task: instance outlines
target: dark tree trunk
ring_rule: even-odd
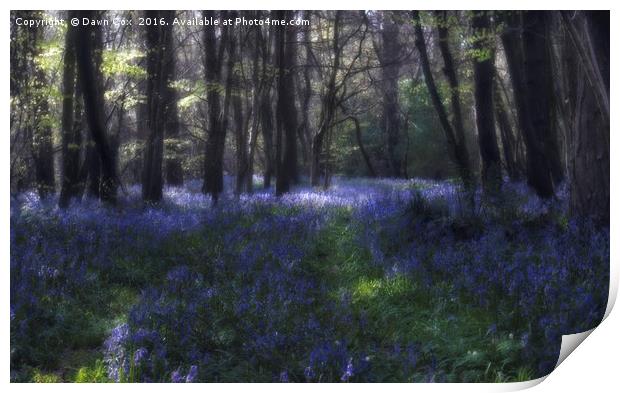
[[[310,112],[310,106],[313,92],[312,89],[312,70],[310,65],[313,61],[311,51],[311,31],[309,27],[305,27],[303,34],[303,44],[305,51],[304,57],[305,59],[305,65],[303,69],[303,89],[300,87],[303,92],[301,98],[301,123],[299,129],[299,136],[301,143],[302,158],[306,167],[311,156],[311,143]],[[310,20],[311,16],[311,12],[304,11],[304,19]],[[302,86],[301,81],[298,85]]]
[[[102,78],[100,68],[95,66],[93,59],[100,55],[96,55],[93,49],[93,36],[96,40],[98,26],[79,26],[76,33],[76,50],[79,79],[83,96],[86,116],[91,136],[96,148],[101,164],[101,177],[100,198],[104,201],[115,204],[118,184],[118,178],[116,172],[116,167],[106,134],[103,116],[103,103]],[[78,11],[79,17],[94,18],[96,14],[92,11]]]
[[[503,91],[499,88],[500,84],[499,77],[496,72],[495,81],[494,104],[497,122],[500,132],[505,163],[507,173],[510,179],[515,181],[521,178],[517,154],[517,141],[514,135],[509,115],[506,108],[506,104],[503,98]]]
[[[259,106],[259,112],[260,124],[264,147],[264,156],[265,158],[263,172],[263,188],[266,189],[271,186],[271,180],[275,170],[274,160],[275,161],[273,142],[273,114],[271,94],[273,80],[270,70],[272,67],[272,55],[271,51],[273,35],[267,31],[264,35],[260,32],[259,37],[261,41],[260,46],[262,59],[261,86],[261,90]]]
[[[146,138],[148,134],[147,126],[148,108],[147,103],[142,100],[136,104],[135,110],[136,122],[136,144],[141,147],[133,158],[132,173],[132,178],[133,182],[141,184],[143,173],[143,167],[144,149]],[[142,96],[146,96],[146,80],[142,80],[139,84],[139,91]]]
[[[168,120],[165,116],[171,114],[167,111],[169,91],[168,84],[171,76],[168,71],[166,61],[170,61],[172,56],[166,53],[172,50],[172,20],[174,16],[174,11],[146,11],[145,17],[155,19],[164,18],[169,24],[146,27],[147,53],[147,106],[148,110],[147,121],[147,127],[149,134],[146,141],[143,168],[142,191],[142,197],[144,201],[153,202],[158,202],[162,199],[163,181],[162,173],[165,125]]]
[[[293,25],[277,30],[276,41],[278,80],[278,90],[276,121],[276,195],[281,195],[289,191],[291,183],[295,181],[297,170],[296,136],[297,132],[297,111],[295,105],[294,80],[295,76],[294,72],[297,43],[296,29]],[[276,16],[282,19],[290,19],[295,15],[289,11],[278,11]]]
[[[184,182],[184,174],[181,160],[180,143],[178,139],[180,131],[180,127],[177,104],[177,92],[171,84],[175,77],[176,66],[174,41],[171,27],[169,34],[165,34],[164,41],[164,57],[163,72],[166,83],[165,90],[164,118],[165,124],[165,136],[168,143],[164,146],[166,150],[166,184],[174,186],[181,186]],[[168,17],[173,18],[174,14]]]
[[[273,111],[271,101],[271,85],[264,90],[261,98],[260,109],[261,113],[260,115],[262,132],[265,152],[264,151],[265,159],[263,181],[263,185],[265,189],[271,187],[271,180],[275,170],[274,160],[275,161],[273,141]]]
[[[87,156],[86,162],[87,176],[87,193],[89,197],[95,198],[99,199],[101,197],[100,193],[101,189],[101,162],[98,149],[96,143],[91,135],[89,133],[86,152]]]
[[[246,192],[251,193],[253,192],[254,159],[257,146],[259,130],[260,114],[259,108],[260,104],[261,92],[264,87],[261,83],[260,78],[260,70],[261,34],[261,27],[257,26],[252,29],[254,41],[254,48],[252,48],[252,72],[251,77],[253,88],[251,99],[251,116],[248,122],[250,129],[248,159],[248,169],[246,177]],[[261,17],[261,12],[257,11],[253,16],[259,18]]]
[[[239,70],[233,68],[232,83],[231,88],[233,92],[231,100],[232,102],[232,115],[234,123],[234,134],[236,149],[235,154],[236,168],[237,172],[236,175],[235,194],[239,195],[244,192],[246,192],[247,180],[249,170],[248,163],[248,145],[246,124],[243,110],[242,93],[242,82]],[[236,65],[239,61],[242,42],[237,40],[239,35],[233,34],[230,40],[230,55]],[[233,13],[230,18],[235,18],[237,14]],[[239,43],[239,48],[236,47]]]
[[[102,182],[101,173],[101,158],[96,143],[89,134],[89,140],[87,149],[88,193],[89,196],[97,199],[101,198],[101,186]],[[92,49],[94,68],[96,70],[101,70],[103,47],[103,37],[101,29],[99,28],[92,33]],[[103,84],[103,78],[101,74],[98,74],[96,81],[97,94],[96,99],[101,111],[101,118],[103,122],[104,130],[108,127],[104,119],[105,115],[103,111],[104,107]],[[108,142],[111,154],[110,159],[113,161],[112,148],[109,140]]]
[[[400,65],[399,58],[401,54],[401,45],[399,39],[399,31],[398,24],[392,20],[392,16],[389,13],[385,15],[383,26],[381,33],[382,40],[381,49],[378,54],[381,65],[383,84],[383,103],[382,122],[384,131],[387,137],[387,147],[389,168],[392,176],[399,177],[403,176],[402,160],[399,147],[399,142],[401,130],[401,124],[399,102],[399,92],[398,81]]]
[[[356,141],[360,150],[362,156],[367,167],[368,173],[370,177],[376,177],[376,172],[373,165],[371,160],[364,146],[362,136],[359,120],[356,116],[349,116],[349,119],[353,121],[355,128]]]
[[[217,202],[219,195],[223,190],[223,155],[226,136],[226,121],[227,113],[222,113],[220,88],[221,89],[221,77],[224,52],[228,47],[228,29],[222,28],[219,46],[217,41],[215,27],[206,25],[204,31],[205,53],[205,74],[207,86],[208,116],[209,116],[207,140],[204,163],[204,178],[202,192],[206,194],[210,194],[214,202]],[[204,18],[216,18],[215,11],[203,11]],[[227,95],[229,89],[227,85]]]
[[[340,35],[340,22],[343,11],[336,11],[335,16],[332,41],[333,62],[325,88],[325,92],[321,102],[321,112],[318,131],[313,137],[312,141],[311,168],[311,182],[312,186],[318,186],[320,181],[321,161],[321,155],[323,152],[323,147],[325,140],[331,129],[333,120],[336,113],[337,98],[336,95],[336,79],[341,60]]]
[[[523,38],[527,100],[533,128],[532,143],[541,146],[551,180],[558,184],[563,178],[563,168],[561,162],[556,128],[553,119],[554,108],[553,103],[553,90],[552,79],[548,77],[552,72],[551,55],[550,50],[549,13],[542,11],[529,11],[524,13],[524,23]],[[531,168],[530,171],[536,171],[540,168]]]
[[[564,101],[570,104],[569,111],[573,116],[569,123],[568,148],[568,163],[570,183],[570,210],[572,217],[592,220],[598,225],[608,228],[610,220],[610,127],[604,102],[609,100],[610,23],[608,11],[595,12],[578,12],[570,21],[565,14],[563,18],[570,39],[564,47],[566,82]],[[583,49],[585,45],[579,45],[577,38],[590,47],[587,53],[574,56],[575,52]]]
[[[444,66],[442,69],[450,87],[450,100],[453,119],[452,120],[452,131],[456,151],[455,156],[459,156],[457,164],[458,168],[468,168],[465,170],[461,169],[461,177],[467,187],[472,181],[469,166],[469,154],[466,143],[464,126],[460,101],[460,89],[453,58],[450,48],[449,42],[448,17],[447,11],[437,11],[436,14],[440,21],[437,26],[438,45],[441,53]]]
[[[503,15],[507,26],[502,35],[502,41],[512,82],[519,123],[526,149],[526,171],[528,183],[540,197],[547,198],[553,196],[554,191],[552,171],[549,159],[551,155],[547,150],[552,132],[551,113],[552,109],[550,93],[550,64],[546,41],[547,37],[547,32],[545,24],[545,13],[533,11],[522,15],[520,12],[507,12]],[[528,20],[524,25],[523,20]]]
[[[439,95],[430,66],[426,45],[418,11],[412,11],[412,17],[414,21],[415,39],[415,44],[420,56],[420,61],[426,85],[433,105],[437,113],[446,137],[448,147],[448,151],[453,161],[457,167],[465,188],[469,189],[472,185],[472,178],[469,163],[469,157],[465,140],[457,137],[452,126],[449,121],[448,115]]]
[[[34,61],[33,90],[34,90],[32,106],[33,110],[31,119],[33,152],[35,171],[35,180],[38,193],[42,198],[54,193],[55,188],[53,146],[51,120],[51,115],[49,109],[47,83],[44,70]],[[40,45],[37,43],[42,37],[43,30],[39,28],[32,35],[33,60],[38,54]]]
[[[69,206],[71,199],[80,195],[80,163],[81,141],[81,131],[76,125],[75,118],[80,115],[76,113],[74,103],[76,100],[75,88],[76,80],[75,31],[75,27],[69,26],[66,33],[63,72],[62,130],[62,186],[59,201],[59,207],[64,208]],[[75,11],[69,11],[69,19],[75,15]]]
[[[497,193],[501,187],[502,178],[501,167],[501,160],[496,136],[494,115],[493,96],[494,61],[495,55],[494,44],[490,39],[491,35],[489,18],[486,11],[475,12],[472,21],[472,27],[475,39],[473,47],[477,54],[474,58],[474,90],[479,149],[482,160],[482,184],[486,192],[493,194]]]

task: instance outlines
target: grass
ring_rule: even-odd
[[[463,299],[453,298],[449,283],[437,283],[430,291],[411,278],[401,275],[387,277],[383,271],[372,265],[369,253],[360,248],[356,240],[356,232],[347,209],[341,209],[320,236],[315,248],[314,258],[306,263],[317,270],[313,273],[325,278],[333,289],[334,296],[350,295],[355,313],[367,321],[364,330],[356,333],[360,341],[381,343],[386,346],[392,343],[414,343],[444,362],[436,366],[447,371],[443,377],[446,382],[489,382],[500,381],[504,382],[530,380],[533,374],[525,367],[515,366],[521,345],[508,333],[494,336],[488,333],[488,329],[495,319],[491,312],[472,306],[467,306]],[[386,381],[403,381],[403,376],[391,375],[389,359],[384,359],[385,368]],[[427,376],[422,374],[413,374],[412,381],[424,381]]]
[[[426,381],[430,380],[480,382],[529,380],[532,374],[518,359],[520,345],[510,332],[489,332],[489,327],[496,318],[491,311],[469,305],[465,299],[456,298],[449,283],[437,282],[429,287],[416,280],[415,276],[389,275],[372,263],[370,252],[358,244],[358,229],[351,216],[351,208],[336,208],[331,215],[331,219],[315,240],[310,253],[302,262],[303,273],[315,277],[327,285],[332,298],[349,298],[354,317],[363,323],[354,325],[348,335],[351,346],[371,347],[369,357],[377,357],[373,363],[384,381]],[[73,338],[68,348],[59,357],[58,365],[52,370],[29,369],[27,379],[35,382],[108,382],[100,348],[110,329],[125,320],[130,307],[138,301],[140,289],[147,285],[156,285],[166,278],[164,273],[169,267],[181,264],[192,266],[207,276],[212,269],[208,263],[219,255],[224,233],[236,225],[250,226],[262,215],[285,215],[293,213],[289,208],[275,207],[268,210],[258,210],[255,217],[243,217],[231,221],[231,228],[206,228],[190,233],[179,234],[150,250],[138,250],[117,260],[115,269],[94,292],[80,294],[81,305],[68,304],[65,312],[76,320],[75,330],[67,333]],[[380,349],[396,344],[404,347],[414,346],[419,353],[411,374],[399,374],[402,369]],[[236,360],[233,354],[221,353],[222,366],[229,367],[228,376],[248,380],[257,377],[250,373],[249,366]],[[234,332],[224,325],[218,335],[222,342],[234,343]],[[242,239],[237,246],[245,245]]]

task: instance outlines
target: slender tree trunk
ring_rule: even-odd
[[[284,193],[288,192],[290,184],[287,170],[284,166],[283,159],[284,142],[283,141],[285,129],[284,118],[285,105],[284,101],[286,93],[286,88],[284,76],[286,72],[285,51],[286,41],[284,28],[279,28],[275,34],[275,67],[278,75],[277,84],[276,125],[276,149],[275,153],[276,173],[276,196],[280,196]],[[276,11],[276,17],[282,21],[285,17],[285,11]]]
[[[446,11],[438,11],[436,14],[440,20],[440,22],[437,27],[438,44],[442,57],[444,65],[442,69],[450,87],[450,99],[453,118],[452,121],[452,131],[453,137],[448,139],[454,139],[455,145],[453,149],[455,150],[454,154],[457,159],[457,165],[460,169],[461,177],[467,187],[472,181],[471,171],[469,165],[469,154],[466,143],[464,126],[460,101],[460,88],[452,55],[449,45],[448,16]],[[428,56],[425,54],[426,61],[428,62]],[[423,34],[421,38],[423,44],[424,42]]]
[[[164,36],[164,57],[163,72],[166,83],[165,90],[164,120],[165,122],[165,135],[168,143],[164,145],[166,150],[166,184],[174,186],[181,186],[184,182],[184,175],[181,158],[179,135],[180,129],[178,110],[177,105],[178,95],[176,89],[171,85],[175,77],[176,67],[175,52],[172,28],[169,33]],[[173,18],[174,14],[169,16]]]
[[[399,56],[401,56],[401,45],[399,39],[399,31],[398,24],[392,20],[392,15],[386,12],[381,33],[382,40],[381,49],[378,54],[382,67],[381,69],[384,86],[383,91],[383,106],[382,121],[384,130],[387,136],[387,147],[389,168],[392,176],[397,177],[402,177],[402,160],[399,147],[399,142],[401,130],[401,124],[399,102],[399,89],[398,82],[400,65],[399,60]]]
[[[499,77],[496,72],[496,79],[494,84],[495,88],[494,95],[494,104],[497,122],[500,132],[502,144],[502,149],[506,166],[506,170],[510,179],[515,181],[520,179],[520,175],[519,166],[517,158],[516,146],[517,142],[515,139],[511,124],[509,115],[506,109],[506,105],[502,95],[503,93],[499,86],[501,82],[497,81]]]
[[[262,94],[260,106],[261,116],[260,114],[262,132],[265,152],[265,161],[263,179],[263,185],[265,189],[269,188],[271,185],[271,180],[275,170],[274,165],[275,158],[274,154],[273,137],[273,113],[271,101],[271,92],[270,94],[271,87],[269,86]]]
[[[106,134],[102,112],[103,98],[101,70],[93,63],[93,58],[98,56],[93,49],[92,35],[97,36],[99,27],[93,26],[80,26],[76,35],[76,48],[78,71],[80,83],[84,101],[86,116],[91,136],[95,144],[101,164],[101,177],[100,198],[104,201],[115,204],[118,184],[118,178],[116,172],[116,167]],[[79,16],[93,19],[96,14],[92,11],[78,11]]]
[[[214,26],[205,26],[204,34],[205,50],[205,74],[207,86],[207,99],[209,110],[209,122],[204,164],[204,178],[202,190],[204,194],[210,194],[215,204],[220,194],[223,190],[223,154],[226,135],[226,113],[222,113],[221,104],[221,74],[224,52],[228,47],[228,29],[223,28],[221,32],[219,45],[218,45]],[[202,15],[206,18],[216,18],[215,11],[204,11]],[[228,17],[225,13],[222,17]]]
[[[101,167],[101,159],[95,142],[90,135],[87,149],[88,159],[88,196],[99,199],[101,197],[101,186],[102,182]],[[95,70],[101,70],[103,49],[103,34],[100,28],[94,30],[92,36],[93,52],[93,59]],[[103,77],[99,73],[96,79],[97,87],[97,95],[96,99],[102,111],[101,115],[104,129],[108,127],[105,121],[103,88]],[[111,143],[107,142],[111,150]],[[96,13],[92,14],[96,17]],[[112,160],[112,154],[110,159]]]
[[[164,116],[168,114],[166,98],[168,94],[169,75],[167,75],[165,62],[171,57],[165,52],[173,50],[171,37],[172,31],[172,20],[175,12],[165,11],[146,11],[145,17],[155,19],[163,18],[169,23],[156,26],[148,26],[146,30],[147,52],[147,106],[148,110],[147,125],[149,132],[146,142],[143,168],[142,191],[143,200],[149,202],[158,202],[162,199],[163,187],[163,178],[162,174],[165,126],[167,120]]]
[[[260,26],[255,26],[253,30],[254,45],[252,57],[252,82],[253,88],[251,100],[251,119],[249,119],[249,134],[248,171],[246,178],[246,192],[250,193],[253,192],[254,161],[259,131],[260,114],[259,107],[260,105],[261,91],[265,86],[262,85],[260,79],[260,60],[261,34]],[[258,18],[261,16],[259,10],[254,16]]]
[[[31,34],[32,44],[32,54],[34,73],[32,83],[32,87],[34,92],[31,103],[33,112],[30,120],[30,125],[32,128],[32,143],[35,171],[35,178],[36,186],[39,196],[42,198],[54,193],[55,188],[53,146],[51,120],[51,115],[49,110],[47,82],[45,72],[34,60],[39,53],[40,44],[37,42],[42,39],[42,29],[37,29]]]
[[[312,89],[312,74],[310,64],[312,63],[311,46],[311,31],[309,27],[305,27],[303,34],[303,43],[305,51],[304,57],[305,61],[305,65],[303,69],[303,87],[303,93],[301,99],[301,123],[299,129],[299,138],[302,143],[301,148],[303,161],[306,166],[310,164],[308,162],[311,156],[311,141],[310,116],[310,106],[313,92]],[[311,19],[311,13],[305,10],[303,18],[307,20]],[[302,85],[300,81],[300,87]]]
[[[278,80],[278,90],[276,123],[276,195],[279,196],[289,191],[291,183],[295,181],[297,174],[297,155],[296,151],[297,115],[295,103],[294,80],[295,76],[294,72],[297,43],[295,26],[279,29],[276,35],[276,41]],[[294,16],[293,12],[278,11],[276,16],[282,19],[290,19]]]
[[[362,136],[359,120],[356,116],[349,116],[349,120],[353,121],[355,127],[356,141],[360,150],[362,156],[367,167],[368,173],[371,177],[376,177],[376,172],[373,166],[369,156],[364,146]]]
[[[474,57],[474,90],[476,113],[476,121],[478,133],[478,140],[482,162],[482,183],[485,191],[491,194],[495,194],[500,190],[502,181],[501,162],[495,128],[493,97],[493,84],[495,51],[491,39],[489,18],[486,11],[480,11],[475,13],[472,19],[472,27],[475,38],[474,49],[478,55]]]
[[[246,191],[248,171],[248,145],[246,124],[243,111],[242,92],[242,84],[241,77],[238,70],[233,70],[232,82],[233,84],[231,88],[233,92],[232,97],[232,113],[234,124],[234,133],[236,148],[235,154],[237,175],[236,173],[235,195],[239,195]],[[239,61],[241,48],[237,49],[237,39],[234,34],[230,39],[230,55],[236,65]],[[239,47],[243,44],[239,41]]]
[[[453,161],[456,165],[459,171],[460,176],[466,189],[470,189],[473,183],[469,163],[469,157],[466,145],[464,139],[457,138],[453,128],[448,119],[448,115],[439,95],[430,66],[426,45],[418,11],[412,11],[412,16],[414,21],[415,43],[417,49],[420,55],[420,61],[426,85],[433,105],[437,113],[446,137],[448,147],[448,151]]]
[[[318,131],[314,136],[312,141],[311,182],[312,186],[318,186],[320,180],[321,160],[325,139],[331,129],[336,110],[336,79],[341,60],[340,35],[340,22],[343,11],[336,11],[335,16],[332,41],[333,63],[329,75],[324,95],[321,102],[321,112]]]
[[[77,197],[80,193],[80,181],[79,177],[80,171],[81,130],[77,128],[75,122],[76,114],[74,111],[74,101],[76,100],[75,87],[76,81],[75,30],[74,26],[69,26],[66,33],[63,72],[63,90],[62,113],[62,186],[59,201],[59,207],[64,208],[69,206],[71,199]],[[75,15],[75,11],[69,11],[69,19]]]

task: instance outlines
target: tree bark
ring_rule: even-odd
[[[205,26],[204,33],[205,57],[205,75],[207,86],[207,97],[209,117],[208,131],[204,163],[204,178],[202,192],[211,196],[215,204],[220,194],[223,190],[223,155],[226,136],[226,119],[227,113],[222,113],[221,100],[221,77],[224,52],[228,47],[228,29],[223,28],[221,32],[219,46],[217,40],[215,26]],[[216,18],[214,11],[203,11],[204,18]]]
[[[372,177],[376,177],[376,172],[368,154],[364,146],[362,136],[359,120],[356,116],[352,116],[347,117],[354,123],[355,129],[356,141],[360,150],[362,156],[367,167],[369,175]]]
[[[263,188],[266,189],[271,187],[271,180],[275,170],[275,160],[274,149],[272,96],[271,94],[272,88],[273,78],[270,71],[272,67],[272,41],[273,35],[267,30],[264,35],[261,30],[259,32],[261,55],[261,87],[259,109],[260,124],[264,147]]]
[[[498,127],[500,131],[502,146],[507,174],[511,180],[516,181],[520,179],[521,177],[517,154],[517,142],[511,124],[509,115],[506,108],[506,104],[503,98],[503,92],[500,88],[499,76],[496,71],[494,86],[495,87],[494,96],[494,105]]]
[[[418,11],[411,11],[414,22],[415,44],[420,56],[420,61],[426,85],[433,105],[436,111],[446,137],[449,154],[457,167],[462,181],[466,189],[470,189],[473,184],[469,163],[469,156],[465,140],[457,137],[452,126],[449,121],[447,113],[439,95],[430,66],[425,40]]]
[[[66,33],[65,42],[63,73],[63,90],[62,113],[61,125],[62,129],[62,182],[61,191],[59,199],[59,207],[64,208],[68,207],[71,200],[80,195],[80,162],[81,140],[81,131],[76,125],[75,118],[80,115],[75,113],[74,101],[76,100],[75,88],[76,80],[75,29],[73,26],[69,26]],[[69,18],[74,17],[75,11],[69,11]]]
[[[507,26],[501,36],[513,88],[519,127],[523,136],[526,149],[526,171],[528,183],[540,197],[549,198],[554,194],[553,180],[542,137],[544,133],[549,132],[550,122],[550,100],[546,89],[549,72],[545,68],[545,54],[546,50],[543,15],[530,12],[528,25],[524,26],[523,22],[524,16],[519,12],[510,11],[502,14]]]
[[[291,182],[295,182],[297,174],[297,150],[296,146],[297,124],[297,112],[295,104],[294,80],[295,76],[294,72],[297,42],[296,36],[297,32],[295,26],[288,26],[277,31],[276,36],[276,41],[278,80],[278,90],[276,121],[276,195],[279,196],[289,191]],[[288,11],[278,11],[276,14],[279,19],[291,19],[295,13]]]
[[[180,128],[177,104],[178,96],[176,89],[171,85],[175,77],[176,68],[175,49],[172,31],[170,27],[170,32],[164,35],[164,58],[163,71],[164,79],[166,84],[164,88],[165,96],[164,113],[165,131],[165,135],[167,142],[164,146],[166,151],[166,160],[165,164],[166,178],[166,184],[173,186],[181,186],[184,182],[184,174],[180,153],[179,138]],[[175,15],[168,15],[172,19]]]
[[[169,114],[167,107],[168,103],[166,98],[169,94],[168,85],[170,76],[165,63],[171,57],[166,53],[172,50],[172,20],[174,16],[174,11],[146,11],[145,16],[152,19],[158,19],[163,18],[168,24],[146,27],[147,55],[147,128],[149,132],[146,142],[143,168],[142,191],[143,200],[149,202],[158,202],[162,199],[163,187],[163,178],[162,174],[165,126],[167,121],[165,116]]]
[[[399,142],[401,130],[401,124],[399,102],[399,90],[398,81],[400,65],[399,60],[401,53],[401,45],[399,39],[399,31],[398,24],[392,20],[392,15],[386,13],[383,22],[383,28],[381,31],[382,43],[378,55],[381,66],[382,77],[384,86],[382,90],[383,105],[382,122],[384,131],[387,137],[387,147],[389,168],[392,176],[399,177],[403,176],[402,160],[399,146]]]
[[[248,162],[248,150],[247,127],[243,111],[242,92],[242,81],[239,69],[233,69],[232,84],[231,89],[233,90],[232,99],[232,115],[234,123],[234,133],[236,148],[235,154],[236,168],[237,172],[236,175],[235,194],[238,195],[246,191],[248,173],[249,169]],[[241,57],[239,53],[241,48],[237,49],[237,38],[234,33],[230,39],[230,54],[235,64],[239,63]],[[236,13],[232,12],[231,18],[236,18]],[[242,47],[241,39],[238,43]]]
[[[340,22],[342,11],[336,11],[335,16],[332,41],[333,63],[328,77],[324,95],[321,102],[321,112],[318,131],[314,136],[312,141],[311,182],[312,186],[318,186],[320,181],[321,159],[321,155],[323,151],[323,146],[326,136],[331,129],[336,110],[336,79],[341,60],[340,35]]]
[[[118,182],[115,164],[106,134],[102,112],[103,98],[102,84],[100,82],[102,78],[100,68],[95,66],[93,59],[96,55],[93,49],[93,38],[97,35],[97,31],[101,27],[93,26],[80,26],[76,34],[76,49],[79,78],[83,96],[86,116],[91,136],[94,142],[101,164],[101,177],[100,198],[104,201],[115,204]],[[95,15],[94,11],[78,11],[79,17],[94,19]]]
[[[38,42],[42,37],[43,30],[39,28],[31,35],[33,42],[31,48],[33,52],[32,57],[34,71],[32,88],[34,92],[32,96],[32,103],[26,103],[32,105],[33,111],[30,120],[30,127],[32,127],[32,142],[35,171],[35,178],[36,186],[39,196],[42,198],[54,193],[55,189],[54,164],[51,116],[49,109],[48,94],[47,88],[48,84],[44,70],[34,61],[40,50],[40,45]]]
[[[496,136],[494,115],[493,94],[494,61],[495,55],[494,45],[490,39],[490,22],[486,11],[478,11],[472,18],[472,27],[475,41],[473,47],[476,54],[474,58],[474,90],[479,149],[482,160],[482,184],[486,193],[495,194],[501,189],[502,176],[501,169],[501,160]]]
[[[586,12],[576,12],[571,22],[574,32],[569,34],[570,39],[563,48],[564,52],[563,57],[565,61],[566,87],[563,91],[563,101],[569,104],[567,112],[573,115],[569,122],[568,162],[570,185],[570,200],[569,205],[571,216],[580,220],[590,220],[599,226],[608,228],[610,220],[610,128],[605,106],[601,101],[601,92],[609,99],[609,42],[610,36],[608,11]],[[573,33],[585,42],[592,43],[589,62],[584,56],[574,56],[575,51],[579,51]],[[594,68],[602,71],[600,76],[603,87],[597,84],[592,73]]]

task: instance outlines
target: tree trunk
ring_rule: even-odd
[[[308,162],[311,156],[311,142],[310,111],[310,106],[313,92],[312,89],[312,76],[310,64],[312,63],[311,46],[310,47],[311,37],[311,31],[309,27],[305,27],[303,35],[303,43],[305,51],[305,65],[303,71],[303,89],[299,89],[304,91],[301,98],[301,123],[299,129],[299,136],[301,143],[302,158],[305,165],[309,164]],[[303,19],[310,20],[311,16],[311,12],[304,11]],[[302,86],[302,82],[298,85]]]
[[[390,14],[386,12],[381,33],[382,40],[381,49],[378,54],[381,65],[381,69],[384,86],[382,90],[383,95],[382,122],[384,131],[387,137],[387,147],[389,168],[392,176],[397,177],[402,177],[402,160],[399,147],[399,143],[401,128],[399,101],[399,90],[398,81],[400,65],[398,58],[401,54],[401,46],[399,40],[399,31],[398,24],[393,21]]]
[[[176,67],[175,52],[173,36],[171,27],[169,34],[165,34],[163,46],[164,57],[163,72],[164,78],[166,82],[165,90],[164,109],[165,135],[167,142],[164,146],[166,150],[166,184],[173,186],[181,186],[184,182],[184,176],[180,153],[180,141],[178,140],[180,128],[177,104],[178,97],[176,89],[171,85],[175,77]],[[175,15],[169,15],[171,19]]]
[[[500,190],[502,181],[501,162],[495,128],[493,97],[493,84],[495,51],[493,47],[494,43],[490,39],[490,22],[486,11],[478,11],[472,18],[472,27],[475,41],[473,47],[476,54],[474,58],[474,90],[476,114],[476,121],[478,133],[478,140],[482,162],[482,184],[486,193],[495,194]]]
[[[242,94],[242,84],[240,71],[233,69],[232,84],[231,88],[234,93],[231,98],[232,102],[232,113],[234,124],[234,134],[236,147],[235,156],[237,173],[236,174],[235,194],[238,195],[246,191],[248,171],[248,145],[246,124],[243,111]],[[233,61],[236,65],[240,60],[240,54],[241,48],[237,49],[237,39],[234,34],[230,39],[230,56],[232,56]],[[236,18],[235,13],[230,18]],[[239,47],[243,43],[239,41]]]
[[[571,104],[570,109],[573,116],[569,129],[570,131],[568,147],[570,188],[570,212],[574,218],[591,220],[599,226],[608,227],[610,222],[610,128],[605,106],[601,102],[601,91],[592,73],[594,68],[602,71],[600,77],[603,82],[605,99],[609,100],[609,82],[610,36],[609,11],[593,12],[585,11],[577,13],[572,21],[573,33],[569,33],[571,45],[565,45],[567,64],[566,70],[568,87],[565,91],[564,101]],[[580,50],[574,39],[575,32],[583,41],[592,43],[589,61],[583,56],[577,56],[578,61],[574,61],[574,52]]]
[[[553,172],[558,180],[561,166],[559,162],[559,149],[552,123],[552,106],[550,78],[551,65],[547,42],[548,36],[544,12],[533,11],[522,14],[518,12],[508,12],[503,14],[507,27],[502,34],[502,41],[512,82],[519,123],[526,149],[526,170],[528,183],[541,198],[548,198],[554,195]]]
[[[55,189],[53,145],[52,135],[51,116],[49,109],[48,94],[46,77],[45,72],[34,60],[38,54],[40,46],[38,42],[42,37],[43,30],[39,28],[32,35],[33,42],[32,45],[33,53],[32,58],[34,71],[33,80],[33,87],[34,93],[32,97],[33,102],[28,104],[32,104],[33,111],[31,119],[33,155],[34,159],[36,188],[40,197],[43,198],[54,193]]]
[[[426,45],[418,11],[411,11],[414,22],[415,44],[420,56],[420,61],[426,85],[433,105],[437,113],[446,137],[449,154],[457,167],[462,181],[466,189],[472,188],[472,178],[469,163],[469,157],[465,140],[461,139],[456,136],[453,128],[448,119],[448,115],[439,95],[430,66]]]
[[[294,80],[295,76],[294,72],[297,43],[296,29],[293,25],[277,30],[276,41],[278,80],[278,90],[276,121],[276,195],[279,196],[289,191],[291,183],[295,181],[297,174],[297,155],[296,151],[297,115],[295,103]],[[280,19],[290,19],[294,17],[294,13],[289,11],[278,11],[276,16]]]
[[[369,175],[372,177],[376,177],[376,172],[373,166],[369,156],[364,146],[361,131],[359,120],[356,116],[349,116],[349,119],[353,121],[355,128],[356,141],[360,150],[362,156],[367,167]]]
[[[172,45],[172,20],[174,16],[174,11],[146,11],[145,17],[155,19],[164,18],[169,24],[146,27],[147,53],[147,106],[148,110],[147,121],[147,128],[149,132],[146,142],[143,168],[142,191],[143,200],[149,202],[158,202],[162,199],[163,185],[163,178],[162,173],[165,125],[167,120],[164,116],[168,114],[166,98],[169,94],[168,87],[169,82],[165,62],[172,57],[165,52],[173,50]]]
[[[273,113],[271,99],[270,87],[265,88],[262,94],[261,99],[260,108],[261,114],[260,114],[262,134],[263,136],[265,161],[263,179],[263,187],[266,189],[271,187],[271,180],[275,170],[274,165],[275,158],[274,154],[273,137]]]
[[[321,112],[318,131],[314,136],[312,140],[311,171],[311,182],[312,186],[318,186],[320,180],[321,160],[325,139],[331,129],[333,120],[336,112],[336,79],[338,70],[340,67],[341,56],[340,39],[340,20],[342,15],[342,11],[336,11],[335,16],[332,41],[333,62],[325,88],[325,92],[321,102]]]
[[[103,102],[102,79],[100,67],[95,67],[93,60],[97,56],[93,49],[93,36],[97,36],[98,26],[81,26],[76,33],[76,48],[78,71],[84,102],[86,115],[90,133],[95,145],[101,164],[101,177],[100,198],[104,201],[114,204],[116,200],[116,195],[118,183],[118,178],[116,172],[116,167],[107,138],[104,123],[102,110]],[[78,11],[79,17],[94,19],[95,15],[94,11]]]
[[[64,208],[68,207],[72,198],[77,197],[80,193],[80,162],[81,140],[81,131],[76,125],[75,118],[80,115],[75,113],[74,102],[76,99],[75,89],[76,79],[75,70],[76,66],[75,45],[75,27],[69,26],[66,33],[63,72],[63,90],[62,113],[62,185],[59,200],[59,207]],[[69,11],[69,19],[75,15],[75,11]]]
[[[228,46],[228,29],[223,28],[221,32],[219,45],[218,45],[214,26],[205,26],[204,32],[205,52],[205,75],[207,86],[207,97],[209,117],[208,131],[204,163],[204,178],[202,192],[211,196],[215,204],[220,194],[223,190],[223,154],[226,135],[226,113],[222,114],[221,103],[221,74],[224,52]],[[214,11],[204,11],[202,15],[206,18],[216,18]],[[223,17],[228,17],[224,12]]]
[[[499,75],[496,74],[495,78],[494,104],[497,122],[500,132],[502,144],[502,149],[506,166],[506,170],[508,175],[511,180],[516,181],[520,179],[520,172],[517,154],[517,142],[515,138],[511,124],[509,115],[506,109],[506,104],[503,98],[503,92],[500,87]]]

